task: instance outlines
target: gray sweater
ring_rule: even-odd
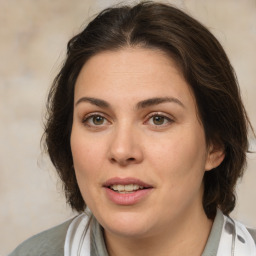
[[[14,250],[9,256],[63,256],[64,254],[64,246],[66,234],[69,226],[72,221],[72,219],[67,221],[62,224],[42,232],[30,238],[25,241]]]

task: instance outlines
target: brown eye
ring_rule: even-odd
[[[164,124],[166,120],[165,121],[166,118],[162,116],[154,116],[153,115],[152,120],[155,126],[156,125],[160,125]]]
[[[105,118],[101,116],[93,116],[92,119],[93,124],[96,125],[102,125],[104,122]]]
[[[173,121],[171,118],[170,118],[164,115],[160,114],[155,113],[157,114],[152,114],[149,118],[146,123],[152,126],[162,128],[160,127],[164,127],[174,122]]]
[[[94,114],[92,115],[91,115],[85,118],[83,121],[84,124],[91,127],[99,126],[103,126],[107,124],[108,124],[108,122],[106,118],[100,115]]]

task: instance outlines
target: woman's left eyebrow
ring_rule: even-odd
[[[151,106],[160,104],[168,102],[175,103],[184,108],[185,108],[184,104],[178,99],[173,97],[154,97],[156,98],[152,98],[141,101],[136,104],[136,108],[139,109],[149,107]]]

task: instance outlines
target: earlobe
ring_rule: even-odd
[[[208,171],[209,171],[217,167],[221,164],[225,157],[225,153],[223,147],[216,149],[216,147],[210,146],[209,149],[207,158],[205,166],[205,170]]]

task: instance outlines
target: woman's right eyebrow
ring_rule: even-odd
[[[100,99],[89,97],[84,97],[80,98],[76,103],[75,105],[76,107],[79,103],[83,102],[87,102],[93,105],[95,105],[102,108],[110,108],[109,102],[108,104],[106,101]]]

